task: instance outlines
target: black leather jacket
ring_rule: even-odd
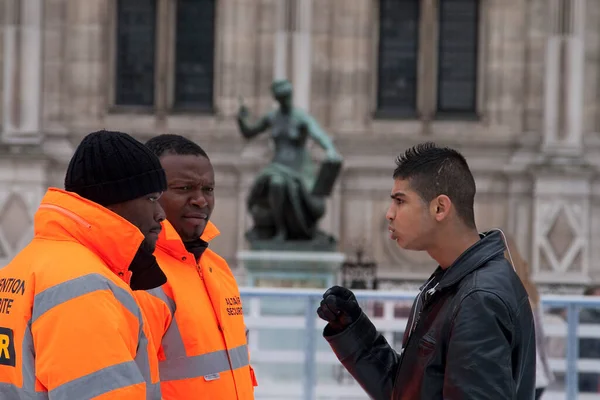
[[[499,230],[482,235],[482,239],[462,254],[448,270],[437,269],[415,300],[403,339],[403,350],[399,353],[393,350],[364,313],[353,324],[337,335],[328,336],[326,326],[324,336],[343,365],[370,396],[377,400],[401,399],[444,400],[490,399],[499,400],[533,400],[535,387],[535,333],[533,315],[527,294],[520,280],[503,254],[505,247]]]

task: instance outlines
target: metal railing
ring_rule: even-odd
[[[322,329],[326,324],[316,316],[316,310],[322,297],[323,289],[241,288],[246,324],[249,329],[249,341],[251,361],[256,372],[259,384],[255,391],[257,399],[339,400],[368,399],[368,397],[343,368],[322,337]],[[544,296],[541,301],[544,307],[565,308],[567,322],[545,326],[548,336],[565,339],[566,356],[551,359],[551,367],[560,376],[564,375],[564,384],[554,388],[544,395],[544,399],[575,399],[600,398],[600,394],[578,394],[578,369],[600,374],[600,360],[578,360],[578,338],[583,337],[600,338],[600,325],[587,325],[580,330],[579,323],[579,310],[583,308],[600,308],[600,301],[591,297],[571,296]],[[398,349],[407,320],[402,311],[409,308],[416,294],[411,292],[354,291],[363,309],[394,348]]]

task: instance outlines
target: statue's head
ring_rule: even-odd
[[[282,108],[287,109],[291,109],[292,105],[292,83],[285,79],[274,80],[271,86],[272,93],[275,100],[279,103]]]

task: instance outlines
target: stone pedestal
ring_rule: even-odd
[[[243,266],[246,272],[248,286],[255,287],[323,288],[327,288],[337,283],[339,270],[345,258],[344,253],[332,252],[281,251],[261,250],[238,251],[238,265]]]
[[[308,315],[313,317],[311,324],[315,321],[317,304],[310,304],[300,297],[272,295],[260,298],[254,297],[244,298],[245,319],[249,329],[249,339],[250,351],[262,354],[261,359],[252,361],[257,375],[264,381],[292,387],[298,383],[298,376],[307,376],[307,369],[313,371],[318,367],[309,360],[305,363],[301,362],[287,362],[280,354],[291,353],[304,354],[307,350],[306,337],[307,331],[302,321]],[[237,253],[238,265],[245,271],[247,286],[255,287],[290,288],[320,288],[324,291],[338,281],[338,274],[345,257],[344,253],[321,251],[244,250]],[[274,322],[266,326],[259,321],[270,318],[276,321],[283,319],[295,322]],[[321,335],[321,327],[313,326],[313,332],[316,342]],[[318,363],[321,378],[329,366]],[[287,324],[301,322],[294,327]],[[276,398],[292,398],[280,395]]]

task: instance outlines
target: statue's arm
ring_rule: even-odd
[[[267,130],[271,126],[271,122],[272,118],[270,113],[262,116],[257,120],[254,124],[250,122],[247,114],[240,113],[237,118],[238,126],[242,135],[246,138],[250,139],[259,134]]]
[[[310,137],[328,153],[332,156],[337,154],[337,151],[333,142],[327,133],[322,129],[318,123],[313,117],[309,115],[305,115],[305,125]]]

